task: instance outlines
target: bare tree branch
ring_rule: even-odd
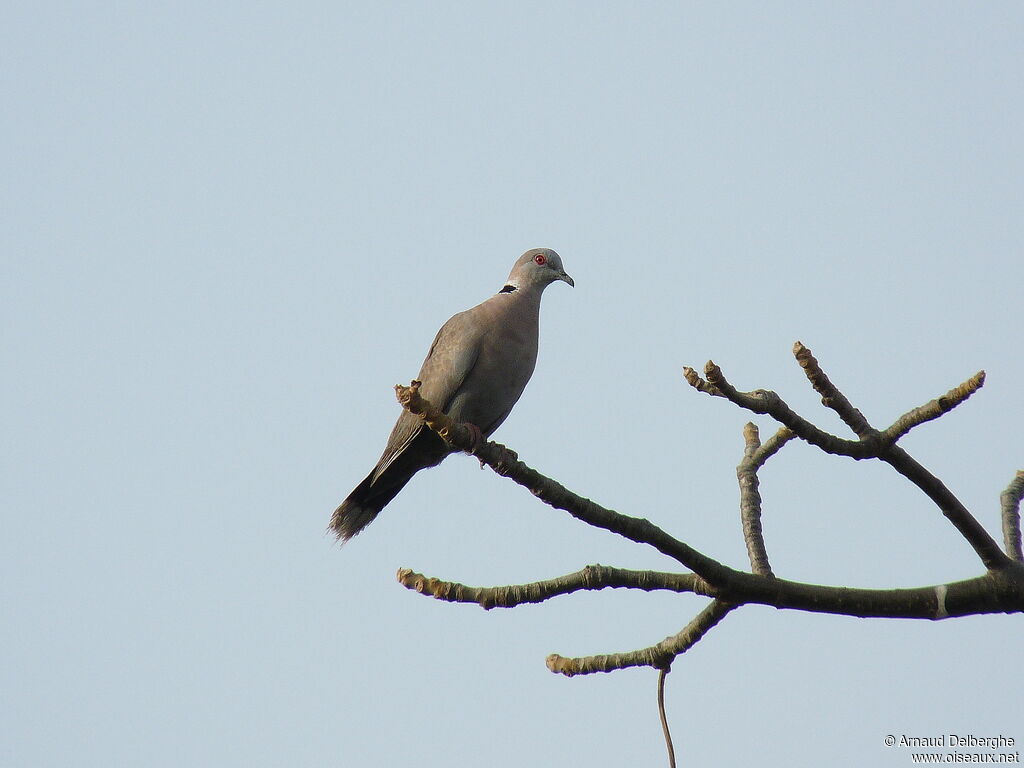
[[[894,442],[915,426],[951,410],[968,398],[983,385],[986,374],[982,371],[942,397],[911,411],[902,417],[889,429],[878,435],[857,412],[866,429],[861,441],[878,446],[876,456],[892,466],[927,494],[973,547],[988,569],[1004,567],[1007,559],[990,535],[946,486]],[[818,363],[808,349],[798,342],[794,351],[808,378],[823,397],[823,402],[831,403],[838,407],[852,408],[846,399],[821,371]]]
[[[628,582],[630,577],[621,579],[622,584],[608,584],[639,589],[661,589],[705,595],[733,604],[761,604],[778,608],[865,618],[894,618],[938,620],[979,614],[1024,612],[1024,563],[1011,562],[1011,566],[968,580],[919,587],[891,589],[871,589],[817,585],[730,570],[730,577],[724,586],[715,586],[689,574],[662,574],[655,572],[646,586]],[[494,607],[514,607],[497,601],[500,596],[530,597],[531,584],[506,587],[469,587],[402,569],[398,573],[398,580],[407,588],[446,602],[475,603],[487,609]],[[520,602],[537,602],[582,589],[598,589],[579,584],[576,589],[556,590]],[[631,572],[612,568],[620,576]],[[567,578],[582,578],[577,574],[570,574]]]
[[[859,460],[876,457],[876,448],[868,442],[843,439],[822,430],[792,410],[776,393],[769,390],[756,390],[746,393],[738,391],[726,380],[723,371],[712,361],[708,361],[705,366],[706,382],[691,367],[684,367],[684,376],[688,383],[697,390],[715,397],[722,397],[747,410],[760,414],[767,414],[786,426],[800,438],[830,454],[846,456]]]
[[[728,383],[718,366],[709,361],[705,368],[707,381],[703,381],[690,367],[683,370],[687,381],[698,390],[714,396],[724,397],[742,407],[757,413],[766,413],[782,423],[799,437],[829,453],[848,456],[855,459],[878,458],[888,463],[925,493],[936,505],[971,545],[988,569],[1004,568],[1009,560],[989,534],[947,487],[894,442],[913,426],[948,411],[965,400],[984,383],[984,373],[980,372],[944,397],[912,411],[897,421],[893,428],[882,433],[875,432],[825,375],[809,350],[798,342],[795,349],[799,361],[809,379],[826,402],[836,409],[845,420],[865,430],[865,437],[856,441],[846,440],[825,432],[798,415],[774,392],[759,390],[749,393],[741,393]]]
[[[528,490],[550,506],[564,510],[574,517],[596,527],[603,528],[636,542],[649,545],[686,566],[707,581],[712,583],[726,580],[731,569],[673,537],[646,519],[630,517],[605,508],[572,492],[518,460],[518,456],[501,444],[485,441],[479,446],[474,445],[471,430],[452,421],[442,412],[419,395],[419,382],[413,381],[410,387],[396,386],[396,393],[401,404],[409,411],[424,418],[427,425],[458,450],[473,453],[481,462],[491,467],[497,474],[507,477]]]
[[[898,418],[893,424],[881,433],[884,439],[894,443],[915,427],[928,421],[936,419],[943,415],[967,400],[970,396],[983,386],[986,375],[984,371],[980,371],[974,376],[948,392],[944,395],[912,410]]]
[[[1017,562],[1024,561],[1024,553],[1022,553],[1022,541],[1020,515],[1019,509],[1022,497],[1024,497],[1024,469],[1017,472],[1015,478],[1001,494],[1001,513],[1004,544],[1007,555]]]
[[[743,459],[737,468],[736,472],[740,490],[740,506],[743,535],[753,573],[765,576],[773,576],[764,541],[761,522],[761,501],[757,471],[772,453],[778,450],[793,434],[784,427],[785,435],[776,434],[775,449],[770,453],[763,451],[756,425],[748,422],[744,428],[745,449]]]
[[[776,393],[764,390],[738,392],[713,362],[707,363],[704,380],[688,367],[683,370],[688,382],[699,391],[728,400],[755,413],[768,414],[784,425],[762,445],[756,425],[748,424],[744,430],[744,454],[737,471],[743,532],[752,572],[737,571],[694,549],[645,519],[626,516],[581,497],[521,462],[514,452],[495,442],[474,443],[474,431],[457,423],[419,395],[419,382],[395,389],[401,403],[456,449],[470,452],[496,472],[525,487],[544,502],[587,523],[657,549],[694,571],[680,574],[629,570],[596,565],[554,579],[518,585],[478,587],[427,577],[406,568],[398,571],[398,580],[408,588],[450,602],[475,603],[486,609],[534,603],[581,590],[626,588],[696,593],[714,598],[681,632],[649,647],[627,652],[572,658],[552,654],[546,661],[552,671],[569,676],[645,665],[667,671],[673,659],[697,642],[730,611],[748,602],[781,608],[862,617],[940,619],[977,614],[1024,612],[1024,560],[1021,555],[1020,503],[1024,493],[1024,472],[1020,472],[1001,496],[1006,554],[947,487],[895,443],[917,425],[942,415],[966,400],[985,383],[983,371],[941,397],[905,414],[886,430],[879,433],[826,376],[808,348],[797,342],[793,352],[815,390],[859,437],[850,441],[825,432],[794,412]],[[796,436],[826,452],[858,459],[877,458],[891,465],[929,496],[973,547],[989,570],[982,575],[968,580],[906,589],[866,589],[813,585],[774,577],[763,538],[758,471],[766,461]]]
[[[1012,563],[1011,567],[989,572],[974,579],[922,587],[891,589],[871,589],[825,586],[762,577],[755,574],[738,573],[726,589],[712,589],[714,596],[735,603],[752,603],[770,605],[777,608],[869,618],[899,618],[935,620],[988,613],[1009,613],[1024,612],[1024,564]]]
[[[875,431],[860,411],[852,406],[846,397],[835,387],[822,370],[808,348],[800,342],[796,341],[793,351],[798,362],[804,370],[812,386],[822,396],[822,404],[834,410],[859,438],[865,439],[871,436]]]
[[[760,468],[770,457],[776,453],[788,442],[797,436],[793,432],[786,427],[781,427],[777,432],[764,443],[760,447],[755,453],[752,459],[755,470]]]
[[[397,576],[399,582],[408,589],[448,602],[476,603],[486,610],[497,607],[509,608],[524,604],[542,602],[554,597],[580,591],[610,588],[631,588],[645,591],[666,590],[676,592],[706,594],[707,586],[694,574],[685,574],[630,570],[596,564],[587,566],[579,571],[552,579],[524,584],[493,587],[474,587],[425,576],[406,568],[399,569]]]
[[[916,461],[900,447],[894,446],[881,458],[889,464],[926,494],[972,546],[986,567],[991,570],[1007,567],[1010,561],[992,537],[951,491],[935,476]]]
[[[552,672],[569,676],[613,671],[638,666],[649,666],[658,669],[667,669],[675,657],[683,653],[695,644],[728,613],[736,607],[716,599],[702,610],[683,630],[653,646],[629,652],[573,658],[552,654],[547,657],[546,664]]]

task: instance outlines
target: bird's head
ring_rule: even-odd
[[[542,288],[555,281],[563,281],[574,287],[574,281],[564,270],[560,256],[553,250],[546,248],[535,248],[526,252],[517,260],[506,282],[506,289],[523,289],[529,286],[536,286]]]

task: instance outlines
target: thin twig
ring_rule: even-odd
[[[664,700],[665,679],[670,669],[668,666],[659,670],[657,697],[660,717],[669,758],[669,768],[675,768],[676,764],[673,744],[666,715]]]
[[[939,479],[910,456],[905,450],[898,446],[894,446],[881,458],[914,484],[932,500],[944,515],[970,544],[988,569],[993,570],[1006,567],[1011,561],[988,532],[960,501]]]
[[[569,676],[607,672],[638,666],[648,666],[658,669],[671,665],[672,661],[700,641],[708,631],[737,606],[717,599],[706,607],[677,634],[666,638],[656,645],[634,651],[573,658],[552,654],[547,657],[546,664],[552,672]]]
[[[753,423],[748,422],[744,428],[745,448],[743,458],[736,470],[737,478],[740,490],[740,509],[743,535],[753,573],[764,576],[773,576],[765,545],[761,522],[761,500],[759,489],[758,467],[756,460],[761,448],[758,429]]]
[[[775,434],[762,444],[752,458],[753,464],[755,469],[759,469],[770,457],[776,453],[788,442],[797,436],[788,427],[780,427]]]
[[[1024,493],[1024,469],[1017,472],[1015,477],[1001,494],[1001,516],[1005,550],[1008,556],[1018,562],[1024,561],[1024,553],[1022,553],[1022,537],[1019,506]]]
[[[599,590],[607,588],[629,588],[647,591],[664,590],[682,593],[707,594],[708,587],[694,574],[685,574],[630,570],[596,564],[587,566],[579,571],[552,579],[524,584],[490,587],[475,587],[425,576],[406,568],[398,569],[397,580],[406,588],[447,602],[476,603],[486,610],[497,607],[509,608],[524,604],[539,603],[554,597],[584,590]]]
[[[928,421],[936,419],[960,405],[984,385],[986,375],[984,371],[979,372],[944,395],[912,410],[901,416],[880,435],[885,441],[894,443],[915,427]]]
[[[832,383],[822,370],[808,348],[798,341],[794,345],[793,352],[798,362],[805,372],[809,381],[822,398],[822,404],[836,412],[852,431],[862,439],[869,437],[874,431],[870,424],[860,411],[853,406],[845,396]]]
[[[724,398],[738,406],[756,413],[769,415],[787,427],[800,438],[829,454],[845,456],[859,460],[877,457],[877,448],[874,444],[858,440],[843,439],[822,430],[792,410],[775,392],[768,390],[755,390],[751,392],[740,392],[727,381],[719,366],[709,360],[705,367],[706,382],[691,367],[684,367],[684,376],[689,384],[696,389],[712,396]]]

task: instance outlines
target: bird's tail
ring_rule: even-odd
[[[374,483],[374,472],[371,472],[349,495],[333,513],[329,528],[342,543],[346,542],[370,524],[384,507],[390,502],[407,483],[411,476],[405,477],[399,482],[388,482],[387,474],[383,475]]]

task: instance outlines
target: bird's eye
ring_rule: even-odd
[[[535,263],[538,265],[544,265],[547,261],[546,257],[542,254],[537,254],[534,258]]]

